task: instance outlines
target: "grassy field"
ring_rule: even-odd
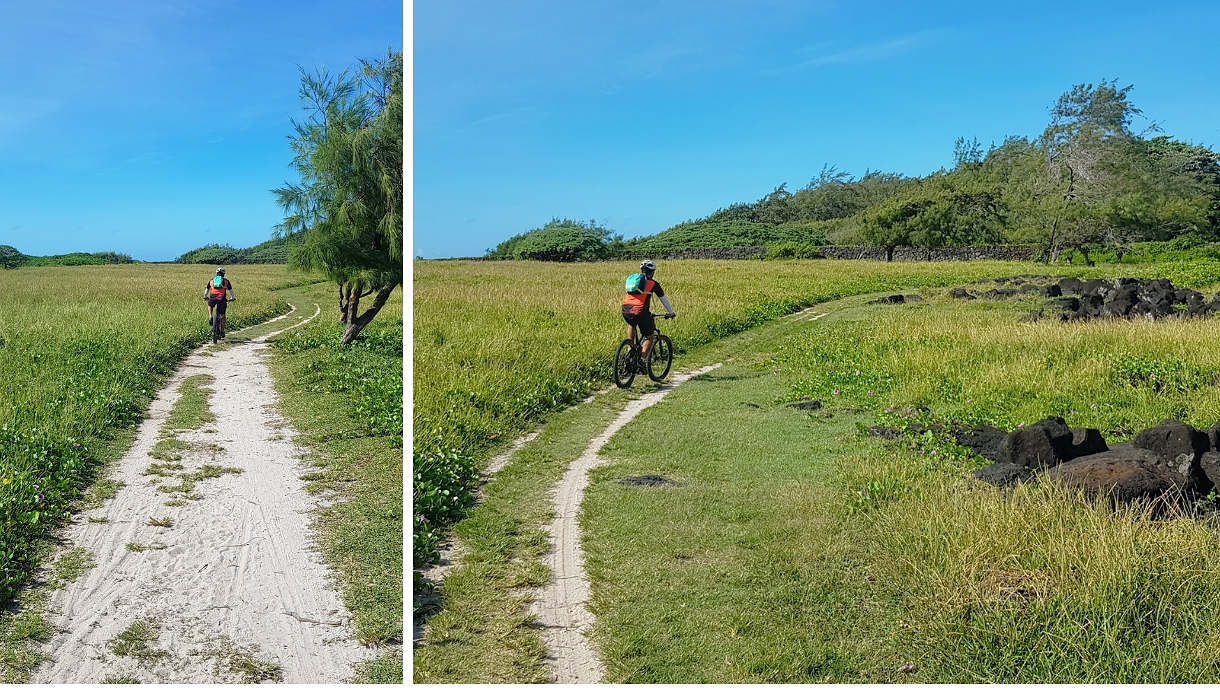
[[[435,504],[434,493],[448,490],[450,501],[415,512],[415,560],[429,560],[443,527],[465,503],[462,498],[477,473],[477,462],[535,422],[610,382],[610,358],[625,328],[619,312],[624,278],[635,270],[632,263],[551,263],[464,261],[416,261],[414,273],[414,472],[426,477],[414,483],[416,503]],[[665,261],[657,274],[680,315],[664,325],[680,353],[755,326],[808,305],[862,293],[906,287],[937,286],[1029,272],[1052,274],[1084,273],[1084,268],[1001,262],[891,264],[868,261],[703,261]],[[1107,273],[1101,267],[1087,270],[1094,277]]]
[[[699,347],[680,361],[688,367],[733,357],[724,368],[689,384],[624,428],[603,451],[612,461],[593,472],[581,519],[597,624],[594,631],[611,682],[958,682],[1217,681],[1220,542],[1206,519],[1155,520],[1137,508],[1114,510],[1045,484],[1019,489],[1011,498],[963,477],[980,464],[945,442],[914,435],[895,445],[861,435],[861,426],[897,420],[882,410],[891,406],[928,405],[939,419],[984,420],[1009,429],[1057,413],[1072,424],[1102,428],[1112,442],[1173,415],[1206,427],[1220,419],[1220,354],[1206,341],[1220,329],[1220,319],[1063,324],[1020,320],[1037,302],[1031,299],[1002,302],[950,300],[925,269],[923,278],[893,281],[884,289],[920,291],[930,303],[896,307],[864,306],[862,297],[822,305],[831,315],[804,326],[784,320]],[[445,581],[442,605],[415,651],[414,677],[421,682],[529,682],[545,678],[540,640],[525,611],[532,589],[548,577],[537,562],[547,543],[542,528],[553,515],[546,495],[564,469],[625,401],[644,389],[608,393],[549,420],[541,433],[485,489],[486,498],[454,527],[468,557]],[[1178,263],[1089,270],[1087,276],[1165,276],[1211,294],[1220,279],[1207,265]],[[616,484],[620,476],[663,473],[681,486],[638,490]],[[826,409],[808,416],[782,404],[798,396],[823,397]],[[964,263],[949,273],[965,279],[1010,275]],[[796,263],[812,278],[826,262]],[[1082,274],[1077,268],[1036,272]],[[1142,381],[1153,372],[1171,381]]]
[[[1023,304],[951,301],[943,296],[911,307],[847,307],[711,375],[717,381],[695,384],[638,418],[606,446],[613,465],[595,471],[582,518],[599,642],[611,682],[1215,682],[1219,679],[1220,547],[1210,516],[1157,520],[1141,507],[1115,509],[1045,483],[1021,488],[1009,496],[964,477],[979,464],[951,444],[916,435],[894,445],[862,436],[861,426],[894,421],[884,408],[925,404],[940,418],[985,420],[1009,427],[1059,413],[1074,425],[1101,427],[1112,441],[1173,415],[1208,427],[1220,419],[1220,354],[1207,342],[1220,328],[1220,320],[1072,324],[1022,322]],[[1179,366],[1182,383],[1160,386],[1130,381],[1128,357]],[[658,490],[629,489],[614,482],[624,475],[659,472],[683,485]],[[823,397],[826,407],[810,416],[782,405],[796,396]],[[650,440],[658,424],[666,425],[667,440]]]

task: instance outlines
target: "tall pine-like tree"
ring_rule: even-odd
[[[300,233],[303,241],[289,252],[289,264],[299,269],[323,272],[338,285],[339,309],[345,328],[341,343],[350,344],[384,305],[395,288],[403,282],[403,54],[391,52],[383,59],[362,62],[359,71],[329,75],[324,69],[312,75],[302,70],[300,96],[308,116],[302,122],[293,121],[294,134],[290,139],[295,156],[292,162],[301,180],[273,190],[286,215],[276,230],[277,236]],[[372,295],[373,299],[361,314],[360,299]]]

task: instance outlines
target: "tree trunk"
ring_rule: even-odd
[[[398,284],[393,284],[378,289],[373,301],[367,310],[362,314],[357,314],[359,297],[361,288],[357,287],[356,291],[350,294],[345,321],[345,331],[341,340],[342,345],[350,344],[376,315],[384,305]]]
[[[347,312],[349,297],[349,289],[350,288],[339,282],[338,286],[339,302],[340,320],[346,323],[348,316]]]
[[[1060,218],[1058,213],[1053,221],[1048,240],[1048,244],[1045,262],[1049,263],[1053,263],[1057,261],[1059,254],[1057,235],[1057,230]]]
[[[886,246],[886,262],[892,262],[895,249],[895,246]]]

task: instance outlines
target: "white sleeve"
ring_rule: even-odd
[[[659,299],[663,305],[666,309],[668,313],[674,313],[673,308],[671,304],[666,296],[661,296]]]

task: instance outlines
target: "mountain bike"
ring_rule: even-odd
[[[214,308],[211,317],[212,343],[215,344],[219,342],[224,336],[221,330],[221,322],[220,324],[221,315],[218,308]],[[232,301],[228,301],[227,303],[232,303]]]
[[[622,339],[614,355],[614,378],[617,386],[624,389],[630,387],[637,373],[646,373],[655,382],[662,382],[668,375],[671,368],[673,356],[672,342],[669,337],[654,331],[650,337],[653,341],[648,357],[641,361],[640,350],[643,341],[636,332],[637,340]],[[652,314],[654,318],[668,318],[663,315]]]

